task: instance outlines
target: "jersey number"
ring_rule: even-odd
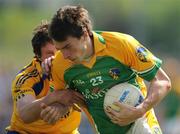
[[[93,86],[96,86],[103,83],[102,77],[101,76],[97,76],[97,77],[90,79],[90,84],[91,82]]]

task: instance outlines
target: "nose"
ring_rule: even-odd
[[[64,59],[68,59],[70,56],[70,52],[67,50],[61,50],[61,51],[63,55]]]

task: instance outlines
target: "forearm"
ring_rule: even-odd
[[[53,100],[52,95],[47,95],[49,96],[46,96],[42,98],[35,100],[32,101],[27,103],[25,102],[26,104],[23,105],[22,102],[18,109],[19,110],[19,114],[22,120],[26,123],[30,123],[39,119],[40,117],[41,108],[41,104],[44,103],[47,105],[49,105],[53,103],[54,102],[54,98]]]
[[[151,81],[153,82],[151,82],[149,87],[147,96],[143,102],[139,107],[142,107],[142,113],[145,113],[156,105],[167,95],[170,90],[171,85],[170,84],[170,80],[160,80],[156,78]]]

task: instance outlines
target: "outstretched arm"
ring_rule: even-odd
[[[17,101],[17,106],[18,112],[22,120],[26,123],[30,123],[39,119],[40,119],[40,115],[42,108],[41,110],[41,106],[43,103],[47,105],[47,106],[52,105],[55,103],[59,103],[63,105],[62,106],[60,105],[59,104],[58,109],[64,108],[64,106],[70,107],[72,106],[73,108],[74,104],[78,104],[82,106],[83,105],[84,107],[85,103],[84,100],[81,94],[78,93],[74,91],[68,90],[58,90],[60,91],[55,91],[42,98],[38,99],[37,99],[32,95],[26,95],[22,98]]]
[[[42,98],[38,99],[37,99],[32,95],[26,94],[28,95],[26,95],[22,98],[18,100],[17,101],[17,109],[20,116],[22,120],[26,123],[30,123],[39,119],[40,115],[41,109],[40,107],[42,103],[46,103],[44,104],[48,105],[52,104],[55,101],[50,94]]]

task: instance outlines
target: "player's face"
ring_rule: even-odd
[[[51,56],[54,56],[56,51],[55,45],[54,45],[51,43],[46,43],[46,45],[45,46],[41,48],[41,60],[43,61],[47,58]]]
[[[91,45],[89,45],[91,41],[90,42],[90,37],[87,35],[82,35],[80,39],[70,36],[64,41],[60,42],[54,41],[56,48],[57,49],[61,51],[65,59],[68,59],[76,63],[78,63],[84,60],[89,54],[91,50],[90,49],[92,48],[88,47]]]

